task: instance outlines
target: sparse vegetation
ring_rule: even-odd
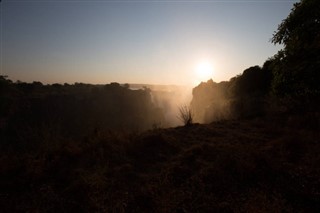
[[[320,174],[318,149],[319,130],[303,125],[305,117],[290,118],[276,117],[277,118],[215,122],[211,124],[152,130],[139,134],[105,130],[94,131],[78,141],[62,138],[56,146],[49,149],[44,146],[19,153],[19,146],[8,150],[1,149],[0,166],[0,207],[3,212],[29,211],[34,212],[173,212],[181,211],[190,212],[258,212],[319,212]],[[48,144],[57,142],[49,136],[42,138],[42,142]],[[27,143],[23,146],[33,146]]]
[[[193,122],[193,114],[191,108],[186,105],[184,105],[179,107],[179,113],[178,118],[182,121],[185,126],[188,126],[192,124]]]
[[[226,119],[251,118],[268,114],[278,113],[278,110],[270,112],[271,106],[277,105],[278,109],[282,108],[282,112],[291,113],[303,113],[310,112],[317,113],[319,107],[320,93],[320,62],[320,46],[319,42],[320,38],[320,7],[318,1],[314,0],[303,0],[294,4],[291,12],[286,19],[282,21],[272,39],[272,44],[281,44],[285,47],[278,52],[278,53],[266,60],[262,67],[254,66],[244,70],[242,74],[232,78],[226,82],[215,83],[211,80],[205,83],[202,83],[193,90],[193,99],[191,105],[195,114],[195,122],[209,122]],[[220,106],[224,106],[225,110],[220,110]]]
[[[121,86],[117,82],[101,86],[78,83],[71,85],[13,82],[5,76],[0,77],[0,212],[309,212],[320,212],[320,158],[319,68],[319,36],[319,4],[314,0],[303,0],[296,4],[290,15],[280,26],[273,39],[273,43],[285,43],[285,49],[266,61],[263,67],[254,66],[226,82],[216,83],[211,80],[194,88],[191,106],[185,105],[179,107],[178,117],[185,125],[173,128],[162,128],[163,111],[153,104],[149,88],[130,90],[128,85]],[[193,124],[194,121],[202,121],[208,124]]]

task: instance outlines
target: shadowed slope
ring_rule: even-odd
[[[294,210],[305,212],[317,212],[320,208],[319,188],[320,184],[318,126],[306,127],[297,125],[297,119],[302,125],[304,118],[298,117],[288,119],[281,118],[218,122],[206,125],[194,124],[189,126],[166,129],[158,129],[135,135],[122,132],[98,131],[77,142],[64,140],[55,149],[30,152],[23,154],[1,153],[0,165],[1,171],[1,209],[8,211],[14,210],[52,212],[59,211],[142,212],[290,212]]]

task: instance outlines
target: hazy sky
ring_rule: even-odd
[[[213,67],[212,79],[217,82],[227,80],[253,65],[262,65],[267,58],[273,56],[281,47],[270,44],[270,39],[280,23],[289,13],[295,1],[258,1],[109,1],[105,0],[95,1],[65,1],[61,0],[49,1],[44,0],[32,1],[2,0],[1,5],[1,74],[8,75],[10,79],[30,82],[35,81],[41,81],[45,83],[63,82],[107,83],[115,81],[122,83],[183,84],[194,84],[202,79],[194,70],[201,62],[205,61]]]

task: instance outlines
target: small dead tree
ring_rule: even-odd
[[[179,107],[179,115],[177,116],[179,120],[181,120],[184,124],[186,126],[191,125],[193,122],[193,117],[192,110],[187,105],[183,105]]]

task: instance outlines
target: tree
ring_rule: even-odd
[[[122,86],[126,89],[129,89],[130,87],[131,86],[127,83],[126,83]]]
[[[237,76],[232,80],[232,84],[230,86],[231,91],[230,91],[234,98],[246,97],[251,96],[255,96],[262,97],[266,95],[269,90],[269,88],[271,80],[271,73],[268,69],[262,68],[258,66],[253,66],[244,70],[242,74]]]
[[[320,92],[320,11],[320,5],[318,0],[302,0],[301,2],[295,3],[293,9],[286,19],[284,19],[273,36],[272,41],[275,44],[283,44],[285,48],[272,58],[273,68],[273,77],[274,75],[272,86],[275,94],[282,97],[290,97],[295,99],[306,98],[306,97],[310,100],[319,96]]]
[[[273,36],[272,41],[275,44],[284,44],[286,53],[287,55],[295,54],[299,51],[308,51],[308,52],[312,49],[319,49],[320,45],[320,5],[318,0],[302,0],[301,2],[295,3],[293,8],[291,12],[287,18],[278,26],[278,29]]]

